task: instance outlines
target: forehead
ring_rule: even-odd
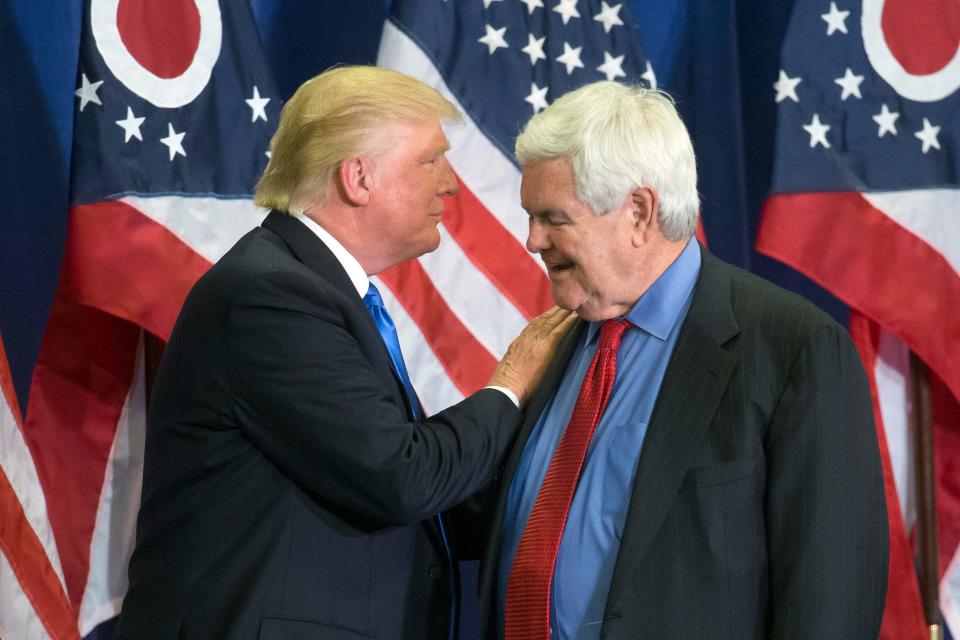
[[[387,126],[390,132],[389,137],[396,141],[402,141],[407,145],[422,148],[433,148],[440,147],[444,149],[449,148],[449,144],[439,118],[397,122]]]
[[[575,178],[571,160],[566,157],[548,159],[535,161],[523,167],[521,182],[521,199],[523,207],[529,211],[545,207],[550,202],[558,202],[570,198],[575,198]]]

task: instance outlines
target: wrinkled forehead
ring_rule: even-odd
[[[569,196],[575,194],[575,177],[572,164],[569,158],[564,156],[539,160],[523,165],[521,179],[521,204],[529,211],[528,203],[532,206],[540,202]]]

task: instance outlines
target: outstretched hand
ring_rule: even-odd
[[[577,316],[574,312],[555,307],[533,319],[511,343],[506,353],[497,366],[487,386],[497,386],[509,388],[516,394],[522,408],[542,379],[551,361],[562,338],[573,324]]]

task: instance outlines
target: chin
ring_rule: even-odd
[[[590,304],[590,301],[585,301],[585,303],[575,309],[576,314],[582,319],[591,322],[599,322],[616,318],[623,316],[629,311],[629,307],[612,306],[600,307],[595,304]]]
[[[581,294],[565,291],[562,286],[558,286],[554,283],[552,291],[552,296],[555,304],[562,309],[569,311],[574,311],[582,317],[581,310],[583,306],[588,300]]]
[[[439,233],[435,233],[433,237],[424,240],[420,245],[416,254],[411,258],[417,258],[428,253],[432,253],[434,251],[440,246],[441,240]]]
[[[615,315],[606,315],[601,313],[597,313],[595,310],[582,308],[575,309],[575,312],[580,319],[590,322],[597,322],[607,320],[618,316]]]

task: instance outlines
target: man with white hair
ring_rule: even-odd
[[[645,88],[600,81],[569,93],[530,120],[515,144],[522,171],[521,202],[531,218],[527,248],[545,261],[557,305],[575,311],[580,319],[559,349],[551,369],[528,406],[527,417],[504,472],[480,583],[488,636],[512,640],[583,639],[875,639],[881,622],[887,578],[887,529],[882,476],[867,380],[846,330],[808,302],[711,256],[693,237],[699,209],[694,152],[688,135],[668,95]]]

